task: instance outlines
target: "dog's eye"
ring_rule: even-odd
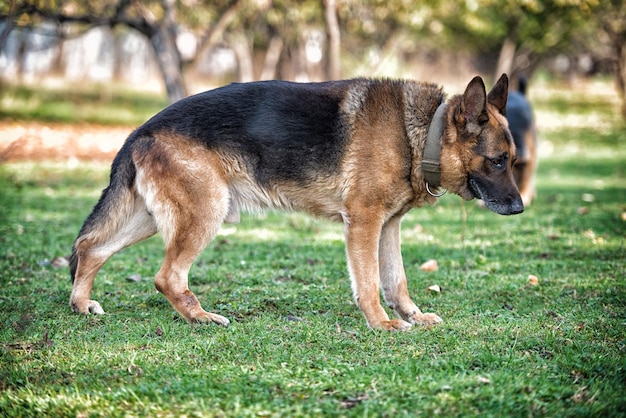
[[[506,161],[506,157],[498,157],[496,158],[490,159],[490,160],[492,164],[495,168],[501,168],[505,165]]]

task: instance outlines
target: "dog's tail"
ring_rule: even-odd
[[[81,243],[88,239],[93,246],[99,243],[106,243],[111,237],[132,214],[134,207],[134,184],[136,173],[136,168],[133,161],[130,147],[131,141],[128,139],[113,161],[111,171],[109,184],[103,191],[99,200],[85,221],[74,243],[72,254],[70,258],[70,275],[74,282],[78,261],[78,253]]]

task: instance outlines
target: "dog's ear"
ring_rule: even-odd
[[[496,84],[489,93],[487,97],[488,102],[497,108],[502,115],[506,116],[506,106],[508,95],[508,88],[509,82],[507,74],[503,73],[500,78]]]
[[[488,121],[486,94],[485,86],[481,77],[475,76],[468,85],[462,97],[460,109],[460,119],[464,125],[465,129],[470,133],[476,135],[480,133],[482,125]]]

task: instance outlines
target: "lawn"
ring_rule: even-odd
[[[155,291],[152,280],[163,255],[158,236],[114,256],[98,275],[93,294],[108,314],[101,316],[81,316],[71,313],[68,304],[71,283],[65,261],[78,230],[107,182],[108,164],[40,161],[4,163],[0,172],[0,416],[208,416],[572,416],[626,416],[626,146],[626,127],[617,117],[617,105],[596,89],[574,95],[554,87],[549,94],[534,95],[541,133],[542,155],[538,176],[538,200],[520,216],[501,217],[448,194],[435,206],[412,211],[403,222],[403,254],[411,292],[421,309],[438,313],[444,324],[395,334],[369,330],[352,299],[340,226],[298,214],[270,214],[243,217],[240,225],[227,226],[198,259],[190,275],[191,287],[205,307],[232,320],[229,327],[190,325],[180,319],[165,299]],[[423,272],[418,267],[429,258],[438,260],[439,271]],[[529,283],[529,274],[538,277],[538,284]],[[437,283],[442,292],[426,290]]]
[[[18,85],[0,82],[0,119],[15,119],[25,121],[80,123],[95,123],[109,125],[117,125],[121,124],[138,125],[167,105],[167,100],[157,94],[145,91],[131,90],[114,85],[78,85],[71,89],[64,86]]]

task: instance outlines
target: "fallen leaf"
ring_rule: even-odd
[[[593,230],[589,229],[583,232],[583,236],[590,239],[595,239],[596,237],[595,233]]]
[[[490,379],[479,375],[477,378],[480,383],[486,384],[491,383]]]
[[[429,272],[433,272],[438,271],[438,263],[435,259],[430,259],[422,264],[419,268],[423,271]]]
[[[143,279],[142,278],[139,274],[133,274],[131,275],[126,277],[126,280],[132,282],[139,282]]]
[[[342,408],[349,409],[353,408],[364,401],[368,400],[369,398],[370,397],[366,394],[361,394],[356,397],[350,397],[340,402],[340,405]]]
[[[65,257],[55,257],[50,263],[51,267],[55,269],[64,268],[69,266],[69,260]]]
[[[582,386],[582,387],[578,389],[574,395],[570,398],[574,403],[579,403],[585,401],[589,396],[588,389],[587,391],[587,386]]]
[[[580,215],[585,215],[589,213],[589,208],[587,207],[580,207],[577,209],[577,213]]]
[[[434,292],[440,293],[441,291],[441,289],[439,285],[435,284],[428,287],[427,290]]]
[[[539,284],[539,280],[537,276],[531,274],[531,275],[528,276],[528,280],[529,284],[533,286],[537,286]]]
[[[585,202],[592,203],[590,202],[594,202],[595,198],[596,197],[592,194],[588,193],[585,193],[581,195],[581,199]]]

